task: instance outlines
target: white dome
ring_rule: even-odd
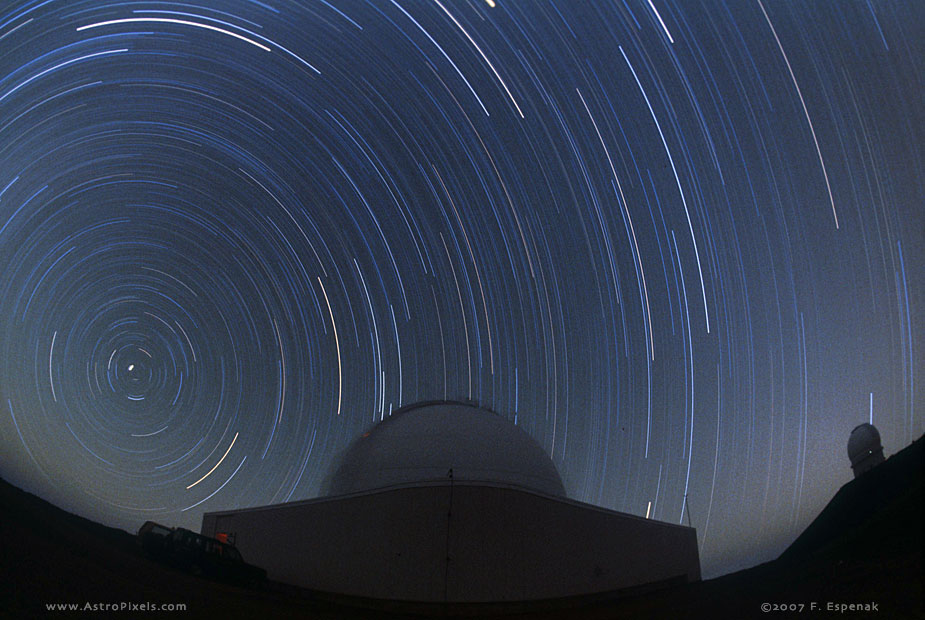
[[[415,404],[400,409],[355,440],[341,456],[324,484],[322,495],[339,495],[372,490],[390,486],[442,480],[447,481],[452,468],[454,480],[479,481],[511,485],[555,496],[565,496],[565,491],[556,467],[542,448],[522,429],[493,412],[463,403],[439,401]]]
[[[853,465],[859,462],[870,455],[882,451],[881,440],[879,433],[875,427],[868,423],[863,423],[854,428],[850,435],[847,448],[849,459]]]

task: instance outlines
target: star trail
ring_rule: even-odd
[[[66,508],[132,531],[147,519],[199,529],[202,512],[313,498],[334,456],[357,434],[402,405],[429,399],[472,399],[517,422],[551,454],[572,497],[623,512],[696,527],[707,577],[771,559],[792,541],[851,474],[844,446],[853,426],[870,420],[879,428],[888,456],[925,431],[922,391],[925,135],[925,4],[899,1],[655,0],[574,1],[238,0],[207,2],[49,0],[6,3],[0,18],[0,475]]]

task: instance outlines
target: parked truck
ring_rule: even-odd
[[[266,571],[259,567],[246,563],[238,549],[231,544],[193,532],[183,528],[171,528],[148,520],[139,529],[137,539],[144,552],[154,560],[194,574],[238,585],[256,586],[266,580]]]

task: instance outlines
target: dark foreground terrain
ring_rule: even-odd
[[[613,593],[578,599],[540,602],[517,607],[478,606],[425,606],[363,600],[322,593],[304,591],[271,582],[259,590],[249,590],[202,579],[154,563],[141,554],[132,535],[65,512],[0,480],[0,618],[80,617],[175,618],[295,618],[369,619],[452,616],[564,620],[631,618],[925,618],[923,594],[923,477],[925,454],[921,438],[876,469],[845,485],[818,517],[780,558],[756,567],[711,580],[645,593]],[[174,611],[151,611],[150,606],[182,604]],[[73,611],[48,608],[56,604],[75,604]],[[830,607],[855,603],[870,607],[857,609]],[[780,610],[780,604],[795,605],[793,610]],[[765,613],[762,603],[775,606]]]

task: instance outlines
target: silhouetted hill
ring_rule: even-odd
[[[881,554],[885,551],[893,553],[900,552],[912,542],[905,537],[906,532],[916,534],[920,549],[922,541],[921,517],[923,478],[925,474],[925,436],[872,470],[844,485],[817,517],[780,557],[783,561],[798,561],[814,554],[833,553],[847,559]]]
[[[925,443],[921,438],[877,468],[843,486],[817,518],[777,560],[711,580],[645,593],[622,592],[516,606],[424,606],[374,601],[301,590],[271,582],[263,590],[248,590],[201,579],[154,563],[140,553],[131,534],[72,515],[0,480],[0,618],[62,617],[89,613],[48,610],[45,604],[70,603],[80,607],[96,604],[182,603],[187,610],[158,613],[136,609],[110,614],[124,618],[150,617],[197,618],[388,618],[454,615],[554,620],[628,618],[737,618],[830,617],[923,618],[923,471],[925,467]],[[875,604],[876,612],[827,610],[829,604]],[[798,610],[762,612],[761,603],[796,605]]]
[[[91,607],[101,605],[144,604],[184,604],[185,611],[154,612],[130,608],[109,615],[124,618],[213,618],[257,618],[261,617],[350,618],[342,609],[335,613],[296,595],[271,591],[252,591],[199,578],[153,562],[143,555],[134,542],[136,537],[122,530],[106,527],[62,510],[0,479],[0,618],[81,617],[100,617]],[[45,605],[77,604],[78,611],[48,609]]]

